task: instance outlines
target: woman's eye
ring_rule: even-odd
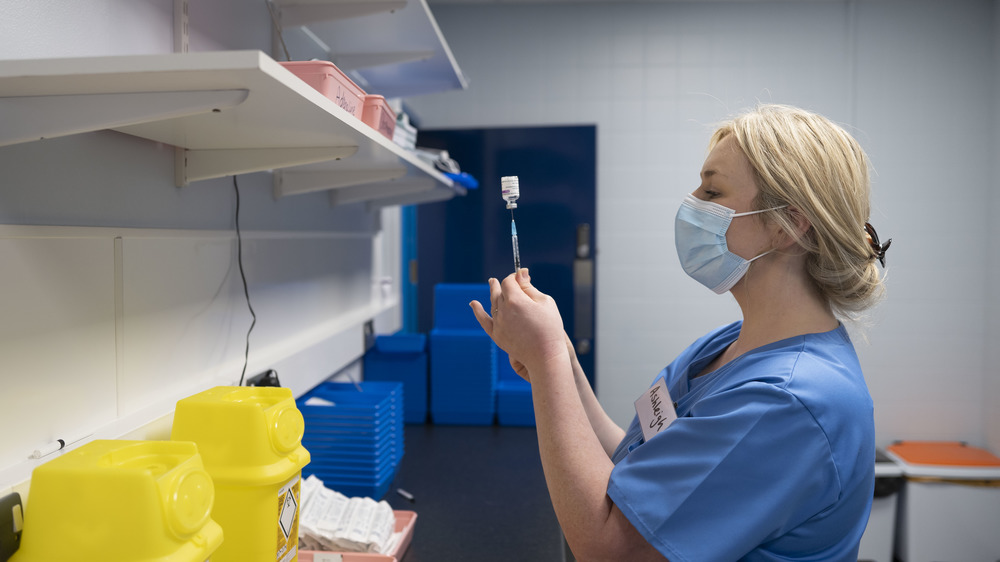
[[[705,190],[706,195],[709,200],[713,199],[719,196],[719,192],[709,190]]]

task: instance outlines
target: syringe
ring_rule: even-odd
[[[516,227],[514,220],[513,209],[517,207],[516,201],[519,197],[519,182],[517,176],[506,176],[501,178],[502,197],[507,203],[506,207],[511,210],[511,218],[512,216],[511,229],[512,241],[515,269],[516,273],[520,268],[520,264],[518,242]]]
[[[512,218],[511,229],[512,241],[514,261],[515,268],[515,272],[519,271],[520,267],[519,251],[518,244],[518,240],[515,223]]]

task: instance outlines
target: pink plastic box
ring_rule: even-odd
[[[359,87],[345,74],[330,61],[292,61],[290,62],[280,62],[280,64],[327,97],[333,101],[340,107],[358,118],[362,120],[366,93]]]
[[[343,553],[339,553],[316,551],[300,551],[298,555],[298,562],[323,562],[337,559],[332,555],[338,555],[343,562],[397,562],[397,558],[387,555],[368,553],[353,553],[347,552]]]
[[[393,510],[396,519],[395,532],[404,534],[394,551],[387,554],[351,553],[342,553],[344,562],[395,562],[403,556],[412,541],[417,515],[415,511],[399,510]],[[313,562],[318,554],[326,554],[319,551],[299,551],[298,556],[299,562]]]
[[[366,95],[364,101],[364,107],[362,121],[381,133],[384,136],[391,140],[393,136],[396,124],[396,115],[383,96],[379,95]]]

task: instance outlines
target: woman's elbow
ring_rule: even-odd
[[[576,533],[566,533],[567,540],[577,562],[662,562],[668,560],[651,545],[638,531],[617,507],[612,507],[610,514],[601,529],[593,531],[584,531]]]

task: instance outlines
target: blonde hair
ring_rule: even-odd
[[[731,135],[749,160],[754,171],[759,192],[754,204],[756,209],[785,208],[760,215],[775,222],[795,239],[807,253],[806,272],[836,315],[853,318],[884,295],[884,287],[864,228],[870,213],[869,160],[856,140],[842,128],[824,117],[798,108],[779,105],[762,105],[721,125],[712,136],[711,147]],[[800,237],[792,213],[800,211],[812,226]]]

